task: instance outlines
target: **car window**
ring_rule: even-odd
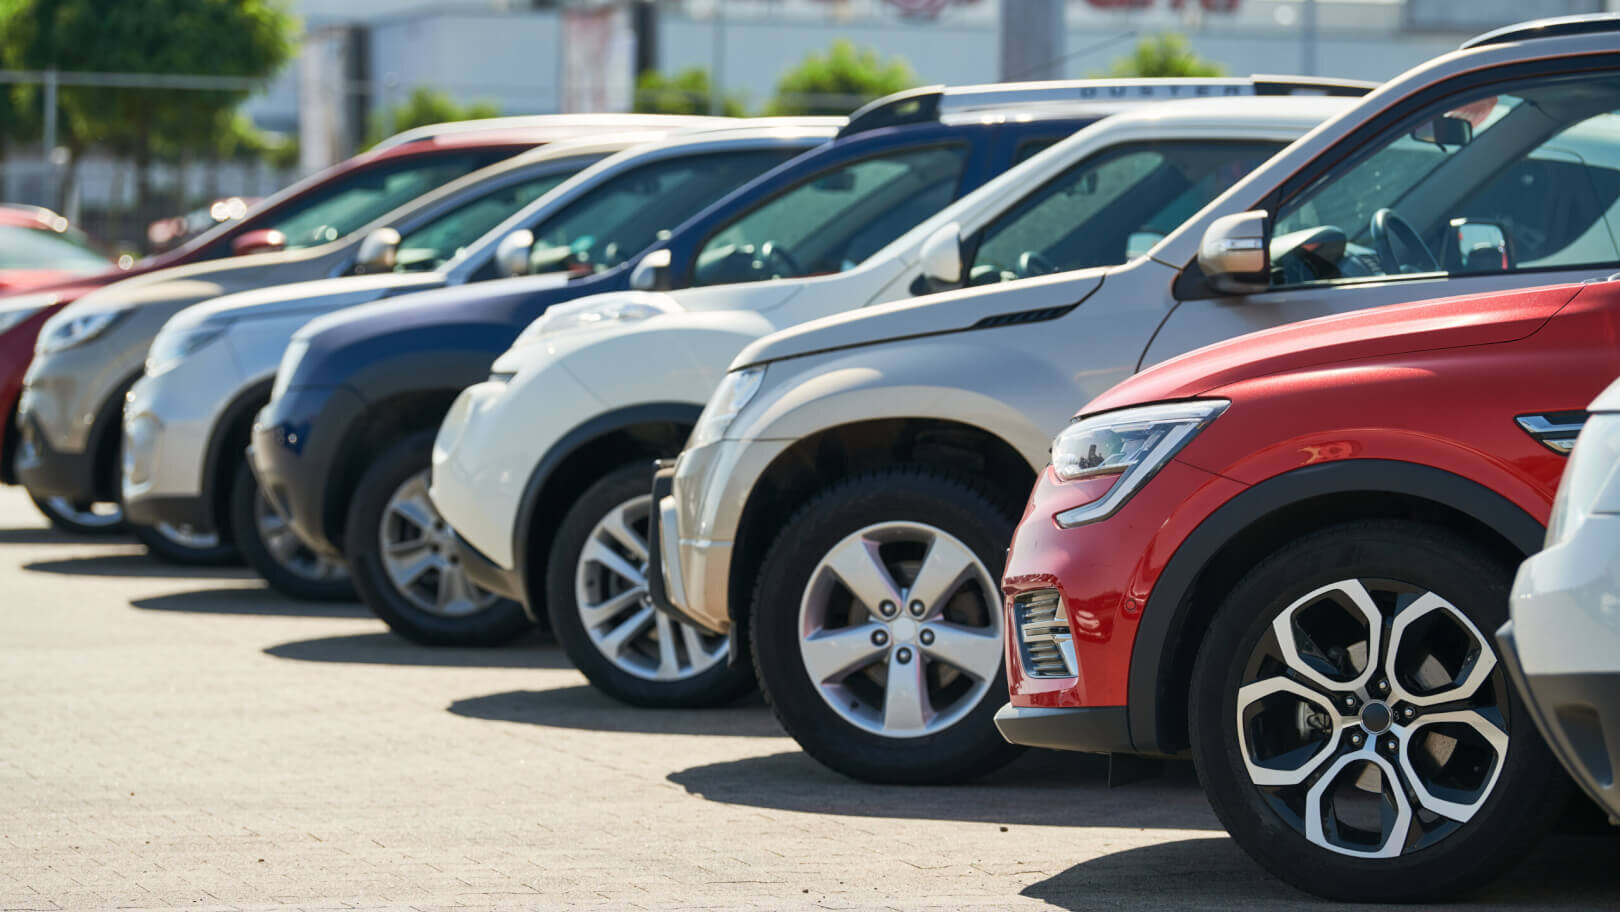
[[[1080,268],[1118,264],[1141,254],[1245,175],[1280,150],[1282,143],[1252,142],[1187,141],[1127,145],[1108,150],[1073,165],[993,221],[981,233],[969,272],[969,284],[984,284]]]
[[[327,243],[347,235],[419,196],[454,180],[490,162],[490,156],[465,153],[454,155],[419,156],[378,164],[341,177],[303,200],[291,203],[272,219],[257,223],[256,228],[280,230],[286,237],[286,249],[294,249]]]
[[[573,172],[554,172],[504,186],[468,201],[402,237],[396,257],[395,272],[424,271],[437,269],[521,208],[554,188],[571,176]]]
[[[76,243],[68,237],[53,231],[13,225],[0,225],[0,269],[32,269],[80,273],[99,272],[108,269],[111,265],[107,259],[91,249]]]
[[[1620,77],[1585,76],[1526,80],[1465,94],[1409,117],[1346,166],[1333,169],[1280,207],[1271,243],[1273,287],[1287,287],[1413,274],[1472,274],[1615,264],[1620,258],[1616,230],[1620,209]]]
[[[714,285],[841,272],[854,267],[900,235],[950,203],[956,196],[969,152],[964,144],[951,144],[899,150],[834,167],[788,189],[716,232],[699,251],[694,270],[694,285]]]
[[[533,229],[535,240],[533,259],[535,272],[566,271],[579,275],[598,273],[614,267],[641,252],[686,219],[739,186],[803,150],[781,148],[679,156],[629,169],[590,189]]]
[[[1052,136],[1029,138],[1020,142],[1017,147],[1010,167],[1020,164],[1059,142],[1064,137]]]

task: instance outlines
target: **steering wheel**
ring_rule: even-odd
[[[1371,218],[1370,233],[1378,260],[1386,275],[1397,275],[1412,272],[1434,272],[1439,270],[1439,263],[1419,234],[1408,222],[1392,209],[1386,207],[1376,211]],[[1394,249],[1396,239],[1411,254],[1417,255],[1417,260],[1410,265],[1418,268],[1411,270],[1403,269],[1403,262]]]
[[[767,263],[774,261],[783,268],[779,270],[770,270],[775,274],[783,275],[789,277],[801,276],[805,274],[804,270],[788,251],[774,241],[766,241],[758,249],[758,259]]]
[[[1017,275],[1021,278],[1033,277],[1057,272],[1057,267],[1040,254],[1034,251],[1025,251],[1019,256],[1015,268]]]

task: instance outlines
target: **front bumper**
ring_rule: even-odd
[[[333,477],[343,439],[363,411],[364,401],[357,395],[343,387],[297,387],[272,400],[257,416],[252,430],[250,466],[272,505],[302,542],[319,552],[333,558],[343,559],[341,543],[334,538],[336,525],[326,513],[330,486],[337,480]]]
[[[731,628],[729,597],[734,541],[746,503],[756,483],[773,461],[794,442],[790,440],[724,440],[683,452],[676,463],[669,496],[659,503],[663,580],[672,614],[714,634],[728,634]]]
[[[98,491],[94,451],[58,449],[30,395],[26,388],[19,401],[17,418],[18,436],[14,464],[17,480],[33,494],[42,497],[64,497],[77,502],[112,500],[111,492]]]
[[[1612,816],[1620,820],[1620,784],[1615,783],[1615,763],[1620,754],[1620,612],[1620,516],[1594,515],[1586,519],[1572,537],[1530,558],[1521,567],[1514,586],[1510,621],[1496,634],[1504,662],[1538,726],[1562,764],[1587,793]]]
[[[1151,746],[1131,737],[1128,721],[1130,670],[1137,650],[1160,650],[1164,644],[1136,642],[1141,614],[1165,561],[1202,518],[1243,488],[1240,484],[1173,460],[1116,512],[1105,520],[1066,529],[1056,525],[1055,514],[1102,497],[1113,483],[1112,477],[1058,483],[1049,467],[1042,473],[1010,548],[1003,582],[1007,620],[1007,662],[1010,702],[997,719],[1005,738],[1016,743],[1102,753],[1154,752]],[[1024,632],[1023,599],[1056,594],[1055,625],[1031,623],[1031,631],[1058,633],[1050,646]],[[1038,644],[1065,657],[1058,671],[1049,658],[1037,665]],[[1136,699],[1158,699],[1158,694],[1140,694]]]
[[[459,533],[452,531],[461,566],[469,579],[478,586],[521,604],[532,621],[539,622],[530,608],[528,599],[523,595],[523,582],[518,572],[502,567],[470,544]]]
[[[241,381],[227,345],[206,346],[164,375],[139,379],[126,397],[122,426],[121,497],[127,517],[134,523],[148,525],[167,524],[207,533],[215,532],[216,520],[205,489],[205,464],[209,443],[223,409]]]

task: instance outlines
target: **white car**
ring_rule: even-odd
[[[932,291],[928,262],[939,257],[929,241],[943,230],[952,238],[990,228],[1006,237],[1066,235],[1081,239],[1056,260],[1026,257],[974,272],[969,281],[991,283],[1060,270],[1119,263],[1145,250],[1244,174],[1354,100],[1336,98],[1238,97],[1163,102],[1103,119],[999,176],[843,272],[761,283],[602,295],[551,311],[531,326],[495,365],[492,380],[464,391],[443,423],[434,451],[433,501],[464,541],[462,563],[484,584],[546,605],[554,631],[577,666],[605,693],[647,706],[721,703],[752,684],[752,669],[726,662],[727,641],[646,610],[644,580],[651,515],[650,459],[671,455],[732,357],[756,338],[805,321]],[[645,430],[627,457],[593,456],[585,470],[576,461],[629,418],[671,428],[662,437]],[[536,510],[533,493],[560,471],[569,477],[569,497]],[[527,531],[539,522],[557,528],[550,549],[538,548]],[[735,241],[765,247],[764,239],[744,236]],[[778,205],[796,205],[791,190]]]
[[[1620,731],[1620,384],[1618,380],[1590,404],[1588,417],[1566,465],[1548,529],[1545,549],[1523,562],[1513,588],[1509,622],[1498,634],[1507,664],[1541,731],[1572,777],[1614,819],[1620,819],[1620,785],[1615,784],[1614,767],[1620,748],[1615,732]]]

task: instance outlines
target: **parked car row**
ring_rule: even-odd
[[[859,780],[905,784],[962,782],[999,769],[1025,745],[1110,754],[1123,782],[1168,757],[1190,757],[1219,817],[1241,846],[1280,878],[1326,897],[1380,901],[1451,897],[1486,882],[1552,826],[1575,780],[1611,813],[1620,814],[1609,758],[1616,716],[1620,386],[1592,402],[1620,373],[1620,174],[1620,16],[1534,22],[1488,34],[1380,86],[1300,77],[1079,81],[911,90],[837,119],[515,118],[417,131],[305,182],[150,264],[0,301],[0,345],[38,336],[3,451],[5,470],[65,529],[130,526],[156,557],[195,564],[241,559],[297,599],[360,598],[399,635],[431,646],[501,645],[543,624],[596,688],[641,707],[718,706],[759,686],[786,730],[819,762]]]

